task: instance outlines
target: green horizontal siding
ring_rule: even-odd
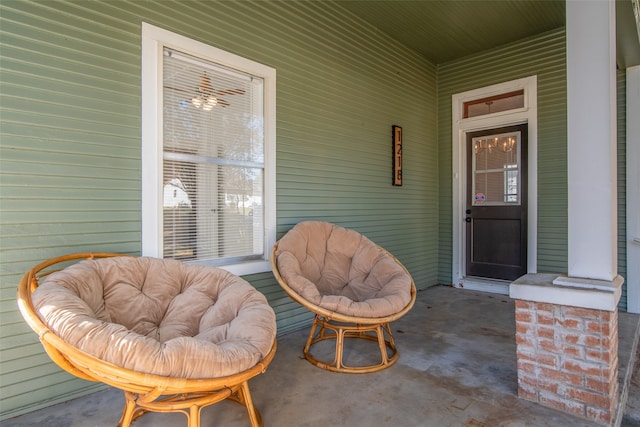
[[[451,98],[454,94],[503,82],[534,75],[538,78],[538,272],[566,272],[567,256],[567,243],[566,104],[565,30],[559,29],[489,51],[439,65],[438,70],[438,109],[440,212],[440,232],[439,245],[440,251],[439,280],[445,283],[451,283],[452,225],[452,196],[451,181],[452,155]]]
[[[0,301],[1,419],[96,389],[94,384],[72,378],[51,363],[15,308],[15,292],[21,273],[42,260],[71,252],[109,251],[139,254],[141,245],[140,119],[140,30],[144,21],[265,64],[277,69],[277,237],[303,219],[323,219],[356,229],[394,253],[408,267],[420,289],[437,283],[438,247],[438,150],[436,128],[436,67],[332,2],[123,1],[117,2],[54,1],[50,2],[4,1],[0,4],[1,81],[0,124],[0,239]],[[246,277],[265,294],[277,313],[280,334],[308,324],[312,315],[285,295],[269,272]],[[404,186],[391,186],[391,125],[402,125],[404,140]]]

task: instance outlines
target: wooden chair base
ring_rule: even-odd
[[[220,390],[196,393],[180,394],[159,397],[152,394],[143,394],[124,391],[125,405],[118,427],[129,427],[133,421],[148,412],[179,412],[186,415],[189,427],[200,427],[201,410],[208,406],[226,399],[232,400],[244,406],[247,410],[252,427],[262,427],[263,425],[260,413],[253,405],[247,381],[240,384],[233,385]]]
[[[334,372],[351,373],[368,373],[386,369],[395,363],[399,356],[390,329],[389,323],[369,324],[352,324],[333,321],[316,314],[303,353],[306,359],[315,366]],[[380,353],[380,363],[372,365],[358,366],[347,366],[343,359],[345,340],[350,338],[362,339],[377,342]],[[310,351],[313,345],[324,340],[335,340],[335,356],[332,362],[321,361],[312,355]]]

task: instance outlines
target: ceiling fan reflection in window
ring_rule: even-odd
[[[244,95],[246,90],[240,89],[213,89],[210,78],[204,73],[199,79],[199,85],[192,91],[185,89],[169,86],[163,86],[167,89],[179,92],[187,93],[189,97],[188,102],[194,107],[206,111],[210,111],[217,105],[224,107],[230,106],[229,102],[222,98],[222,96],[237,95]]]

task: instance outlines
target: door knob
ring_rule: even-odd
[[[469,217],[466,217],[465,220],[465,222],[469,223],[473,220]]]

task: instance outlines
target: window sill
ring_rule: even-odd
[[[228,271],[233,274],[239,276],[243,276],[247,275],[267,272],[271,272],[271,266],[269,260],[257,260],[253,261],[224,265],[216,265],[215,267]],[[196,261],[188,262],[187,263],[198,265],[208,265],[206,261]]]

